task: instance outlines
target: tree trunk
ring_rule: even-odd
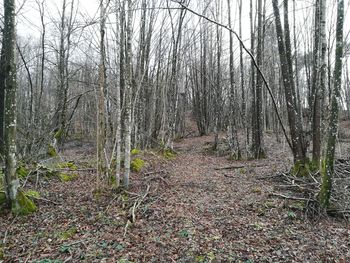
[[[327,146],[325,159],[322,165],[321,174],[322,172],[322,182],[321,189],[319,195],[319,199],[321,206],[325,208],[329,207],[330,203],[330,199],[332,187],[332,180],[334,173],[334,163],[335,153],[336,139],[338,131],[339,103],[341,96],[342,70],[343,48],[343,36],[344,14],[344,0],[338,0],[337,5],[337,13],[336,36],[336,43],[334,75],[334,83],[331,101],[331,109],[329,121],[329,132],[327,142]]]
[[[253,121],[253,130],[252,134],[253,138],[253,150],[254,158],[258,159],[266,157],[265,152],[263,146],[263,123],[262,100],[262,79],[259,73],[256,76],[256,85],[254,90],[255,94],[253,97],[255,98],[254,107],[253,114],[254,112]],[[257,58],[256,60],[258,67],[262,68],[263,50],[262,51],[263,43],[263,37],[262,4],[262,0],[258,0],[258,10],[257,8],[258,16],[258,28],[257,26],[258,33],[257,42],[258,40],[257,47]]]
[[[312,130],[313,148],[312,152],[313,162],[316,166],[320,162],[321,143],[321,112],[320,95],[321,91],[320,74],[320,55],[321,43],[320,39],[321,31],[320,25],[321,26],[322,15],[321,10],[321,0],[316,0],[315,8],[314,29],[314,41],[313,64],[312,82],[311,95],[311,101],[310,110],[312,114]]]
[[[97,125],[97,142],[96,140],[97,147],[97,184],[99,185],[103,178],[106,172],[106,168],[104,154],[106,138],[105,109],[105,100],[106,78],[106,73],[105,62],[106,58],[105,41],[105,29],[106,15],[105,10],[104,0],[100,0],[100,59],[98,80],[99,84],[98,95],[98,102]]]
[[[127,36],[125,65],[126,77],[125,100],[125,139],[124,137],[125,143],[125,154],[124,171],[123,186],[128,189],[129,186],[130,163],[131,141],[131,131],[132,127],[131,112],[131,96],[133,83],[132,68],[132,23],[133,19],[132,0],[128,0],[128,15],[126,33]]]
[[[17,199],[19,184],[16,173],[16,167],[17,163],[16,156],[16,134],[17,130],[16,107],[16,90],[17,92],[16,77],[15,50],[15,0],[4,0],[4,22],[1,64],[1,74],[2,80],[0,89],[5,91],[4,130],[4,139],[5,175],[5,187],[7,200],[10,207],[15,208],[19,205]]]
[[[293,73],[291,55],[291,49],[289,32],[288,15],[288,1],[284,1],[285,21],[284,25],[285,29],[284,35],[282,28],[278,4],[278,0],[272,0],[274,12],[276,27],[276,32],[278,43],[279,55],[280,59],[283,83],[284,84],[285,96],[287,107],[287,111],[289,124],[291,137],[294,162],[298,169],[301,174],[299,175],[305,175],[305,165],[307,160],[306,156],[306,152],[303,143],[303,134],[302,130],[301,121],[298,115],[298,111],[296,101],[296,97],[293,78]]]

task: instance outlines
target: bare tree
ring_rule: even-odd
[[[106,172],[105,154],[106,146],[106,115],[105,111],[106,81],[106,56],[105,37],[106,11],[107,7],[104,2],[104,0],[100,0],[100,52],[99,75],[98,103],[97,126],[97,164],[97,179],[99,184]]]
[[[124,154],[125,158],[124,165],[124,169],[123,186],[128,189],[129,185],[130,165],[131,140],[132,118],[131,114],[131,110],[132,105],[131,98],[133,83],[132,58],[132,30],[133,12],[132,8],[133,8],[132,0],[127,0],[128,8],[128,12],[126,28],[126,47],[125,68],[126,76],[125,99],[125,117],[124,121],[125,129],[125,149]]]
[[[290,132],[291,136],[292,149],[294,158],[294,162],[298,167],[299,174],[305,174],[307,158],[306,155],[306,148],[304,142],[304,136],[301,123],[301,119],[298,115],[298,109],[299,105],[297,105],[293,75],[293,71],[291,53],[291,48],[288,17],[288,1],[284,1],[284,33],[283,31],[280,18],[280,14],[278,4],[278,0],[272,0],[274,12],[279,53],[283,82],[284,86]]]
[[[336,139],[338,131],[339,103],[341,96],[342,72],[343,44],[344,45],[343,39],[344,23],[344,0],[337,0],[337,11],[336,34],[335,66],[334,69],[334,84],[332,93],[330,114],[329,123],[329,131],[327,141],[327,146],[325,160],[323,161],[321,170],[322,176],[322,184],[321,189],[319,195],[319,200],[321,205],[325,208],[329,208],[332,186],[332,180],[334,173],[334,163],[335,153]]]

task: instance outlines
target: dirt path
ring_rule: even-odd
[[[149,185],[150,189],[136,213],[136,221],[130,225],[130,212],[137,198],[132,194],[123,197],[115,196],[109,192],[94,193],[95,179],[93,172],[81,172],[78,180],[63,184],[58,181],[51,181],[44,185],[42,191],[43,196],[60,204],[39,202],[40,211],[35,214],[24,218],[14,218],[2,215],[0,219],[0,240],[6,239],[5,252],[5,262],[15,262],[20,260],[30,262],[235,262],[350,262],[350,228],[347,223],[329,219],[321,219],[316,222],[311,222],[305,219],[303,213],[297,209],[297,204],[270,197],[269,193],[273,191],[274,183],[264,180],[259,180],[258,177],[272,174],[288,165],[289,156],[281,157],[283,145],[267,145],[270,149],[270,158],[265,160],[241,162],[229,161],[226,158],[208,154],[203,150],[212,137],[196,137],[186,139],[174,145],[179,154],[172,160],[148,167],[149,171],[164,171],[158,175],[133,174],[132,179],[134,184],[130,191],[138,194],[141,198]],[[233,166],[244,166],[244,168],[215,170],[219,167]],[[75,151],[85,156],[87,151]]]

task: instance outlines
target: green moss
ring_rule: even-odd
[[[244,168],[241,168],[238,170],[240,174],[246,174],[247,172],[248,171]]]
[[[16,200],[17,201],[13,202],[12,208],[12,212],[17,215],[27,215],[37,211],[37,208],[34,202],[29,199],[22,191],[19,191],[17,194]]]
[[[4,176],[2,172],[1,171],[0,169],[0,190],[3,189],[4,185]]]
[[[60,140],[61,139],[63,134],[63,130],[61,129],[59,129],[59,130],[55,132],[54,137],[55,139]]]
[[[139,154],[141,151],[140,150],[135,148],[136,149],[132,149],[131,151],[131,155],[133,156]]]
[[[303,211],[306,207],[305,203],[302,201],[292,201],[288,206],[288,208],[295,210],[298,210]]]
[[[68,168],[66,169],[74,170],[74,171],[78,169],[78,168],[73,161],[68,161],[70,162],[66,162],[58,163],[56,166],[57,168],[62,169]]]
[[[318,197],[320,204],[323,208],[329,208],[330,206],[330,198],[332,185],[331,182],[331,176],[327,170],[327,164],[326,160],[322,160],[321,164],[321,168],[320,170],[322,178],[322,183],[320,191]]]
[[[29,171],[28,170],[24,165],[20,165],[17,169],[16,171],[18,178],[22,179],[28,176],[29,175]]]
[[[77,232],[77,228],[76,227],[72,227],[67,230],[61,233],[60,233],[59,237],[61,238],[59,239],[66,240],[67,240],[74,236]]]
[[[4,260],[5,258],[5,254],[3,245],[0,245],[0,261]]]
[[[6,196],[5,192],[0,192],[0,206],[3,205],[6,201]]]
[[[167,148],[163,150],[163,156],[167,159],[171,159],[175,157],[176,155],[176,153],[172,150],[168,148]]]
[[[136,158],[131,162],[130,167],[131,171],[136,172],[142,171],[141,170],[144,166],[145,165],[145,161],[139,158]]]
[[[50,157],[54,157],[58,156],[57,152],[54,146],[50,144],[48,147],[47,152],[47,153]]]
[[[309,161],[303,162],[299,161],[295,163],[291,170],[292,175],[301,177],[305,177],[309,176],[311,171],[310,170],[310,163]]]
[[[68,182],[74,180],[78,177],[78,174],[76,173],[69,174],[67,173],[61,173],[59,174],[58,175],[59,179],[63,182]]]
[[[40,198],[40,193],[36,191],[32,190],[29,190],[23,193],[28,197],[39,198]]]
[[[252,190],[253,193],[260,194],[262,193],[262,191],[260,187],[254,187]]]

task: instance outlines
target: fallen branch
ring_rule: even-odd
[[[142,175],[146,176],[150,175],[155,174],[163,173],[164,171],[165,170],[162,170],[158,171],[153,171],[145,173]]]
[[[40,197],[31,196],[29,197],[34,199],[43,201],[55,204],[56,205],[63,205],[60,203],[58,203],[48,199]]]
[[[274,174],[276,175],[268,176],[263,176],[255,178],[258,180],[263,180],[275,178],[277,177],[281,177],[283,175],[281,174]]]
[[[245,168],[245,166],[243,165],[239,165],[241,166],[230,166],[222,167],[214,168],[214,170],[227,170],[236,169]]]
[[[158,180],[158,179],[162,181],[167,185],[169,185],[169,182],[164,178],[166,177],[158,176],[155,176],[147,178],[147,182],[153,181],[154,180]]]
[[[305,201],[310,202],[310,201],[317,202],[316,200],[309,198],[310,199],[306,198],[291,196],[287,196],[282,194],[276,193],[271,193],[268,195],[273,196],[274,196],[286,199],[301,201]]]

